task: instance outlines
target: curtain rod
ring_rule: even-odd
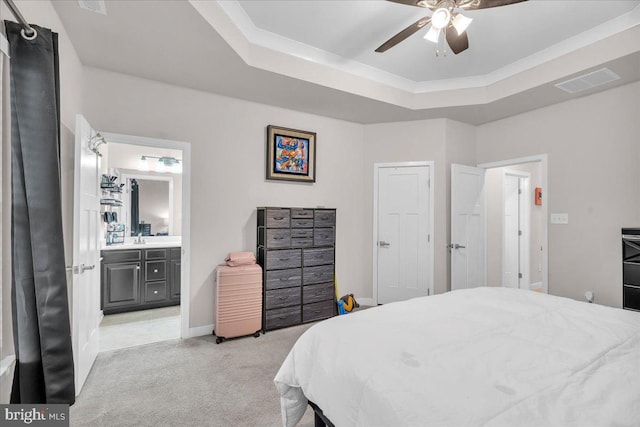
[[[19,23],[23,26],[22,35],[28,39],[32,39],[36,37],[37,33],[34,28],[30,26],[13,1],[14,0],[3,0]]]

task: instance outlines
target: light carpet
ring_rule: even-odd
[[[217,346],[212,335],[184,340],[175,340],[101,353],[98,357],[80,396],[70,410],[70,422],[71,426],[250,426],[282,426],[278,394],[272,379],[297,338],[312,325],[303,325],[270,332],[257,338],[250,337],[226,341]],[[299,426],[313,426],[313,412],[309,408]]]

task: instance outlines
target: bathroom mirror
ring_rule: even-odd
[[[179,201],[176,203],[174,179],[170,176],[136,174],[138,175],[123,175],[127,195],[125,204],[121,212],[125,218],[126,233],[130,236],[176,236],[180,236],[180,227],[179,214],[181,209]]]

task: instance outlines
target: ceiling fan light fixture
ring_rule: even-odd
[[[425,39],[434,43],[438,43],[441,29],[437,28],[433,25],[432,25],[429,30],[425,35],[424,37]]]
[[[446,8],[440,8],[433,12],[431,19],[432,27],[435,27],[440,30],[446,27],[449,23],[451,19],[451,12]]]
[[[465,32],[465,31],[469,26],[471,23],[473,19],[465,16],[460,13],[457,13],[452,22],[452,24],[456,30],[458,34],[459,35],[460,35]]]

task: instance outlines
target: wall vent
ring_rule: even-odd
[[[81,8],[86,10],[104,15],[107,15],[105,0],[78,0],[78,3]]]
[[[619,75],[607,68],[603,68],[559,83],[554,86],[564,91],[572,94],[588,90],[608,83],[620,79]]]

